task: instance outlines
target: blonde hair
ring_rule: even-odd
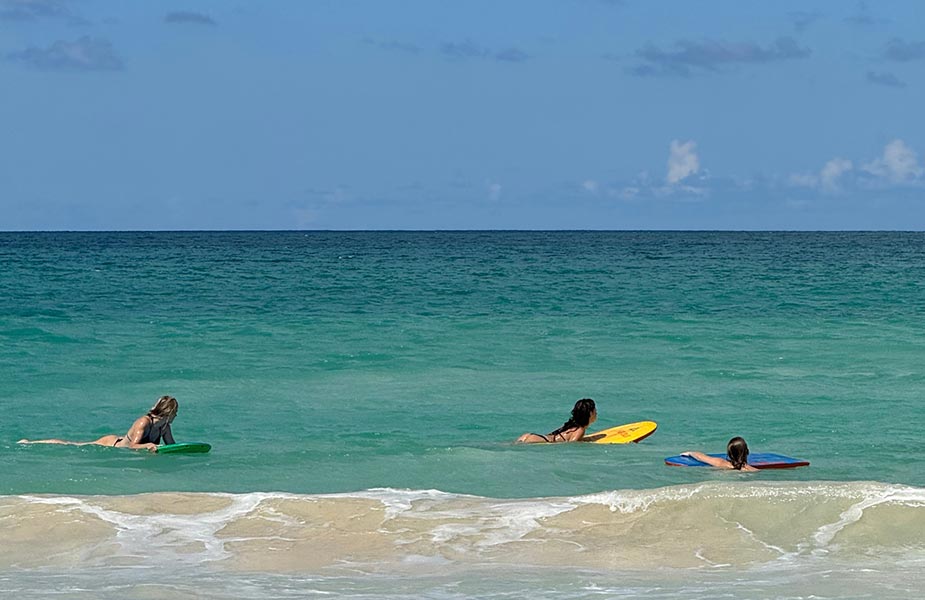
[[[160,417],[165,418],[172,416],[175,416],[178,410],[178,403],[175,397],[165,395],[159,398],[152,408],[148,411],[148,415],[154,418]]]

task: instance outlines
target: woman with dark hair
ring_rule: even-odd
[[[178,402],[173,396],[161,396],[146,414],[136,420],[126,434],[122,436],[112,434],[103,436],[96,440],[84,442],[75,442],[57,439],[31,440],[24,439],[17,442],[23,444],[35,444],[96,445],[136,449],[146,449],[153,452],[157,451],[158,444],[163,440],[167,445],[176,443],[171,430],[171,425],[178,412]]]
[[[595,402],[589,398],[578,400],[572,410],[570,418],[560,427],[549,434],[525,433],[518,438],[517,443],[553,443],[582,441],[588,426],[596,420],[597,416]]]
[[[727,459],[710,456],[700,452],[694,451],[682,452],[680,456],[687,456],[717,468],[744,471],[758,471],[747,463],[749,451],[746,441],[741,437],[734,437],[727,443]]]

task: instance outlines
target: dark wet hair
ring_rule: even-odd
[[[569,430],[581,427],[587,427],[590,423],[592,413],[594,413],[596,409],[594,400],[589,398],[584,398],[576,402],[572,410],[570,419],[560,427],[548,435],[553,436]]]
[[[735,470],[740,470],[747,465],[747,459],[749,454],[749,450],[746,441],[741,437],[734,437],[727,443],[727,458]]]

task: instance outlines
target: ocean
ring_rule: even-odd
[[[925,233],[887,232],[112,232],[0,233],[0,597],[157,598],[557,598],[919,598],[925,583],[925,475],[919,456],[925,411]],[[172,429],[178,441],[206,441],[214,447],[207,455],[162,455],[93,446],[19,445],[19,438],[86,440],[124,431],[163,394],[175,395],[181,408]],[[637,445],[514,445],[520,433],[552,431],[566,420],[575,401],[586,396],[598,403],[598,429],[644,419],[658,422],[657,432]],[[731,436],[743,435],[753,452],[775,452],[809,460],[810,467],[753,473],[666,467],[663,458],[689,449],[720,453]]]

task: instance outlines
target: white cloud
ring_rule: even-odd
[[[635,198],[639,195],[641,191],[639,187],[633,186],[628,186],[614,193],[616,195],[621,198],[625,200],[630,200]]]
[[[843,175],[853,170],[854,166],[851,160],[836,157],[830,160],[825,164],[818,174],[793,174],[789,176],[788,183],[793,187],[820,188],[823,192],[835,193],[840,190],[840,181]]]
[[[699,158],[695,151],[697,144],[693,141],[688,141],[683,143],[677,140],[672,140],[670,144],[670,151],[668,161],[668,171],[666,179],[669,184],[675,184],[693,174],[697,173],[700,168]]]
[[[789,185],[796,187],[816,188],[819,184],[819,177],[814,174],[791,174],[788,178]]]
[[[701,199],[707,197],[710,193],[707,188],[688,185],[668,185],[652,187],[649,191],[654,197],[661,198],[674,197],[680,199]]]
[[[834,158],[826,163],[819,175],[819,179],[822,189],[829,192],[837,192],[839,189],[839,180],[841,176],[853,169],[853,165],[852,161],[841,158]]]
[[[502,191],[502,186],[497,183],[490,183],[488,186],[488,196],[491,201],[496,201],[500,200]]]
[[[587,180],[582,183],[582,188],[586,191],[592,193],[597,193],[599,189],[599,185],[597,181],[593,180]]]
[[[628,200],[651,198],[671,198],[681,201],[693,199],[698,200],[711,195],[711,178],[708,170],[699,168],[699,161],[695,152],[696,144],[692,141],[681,143],[676,140],[671,143],[672,152],[669,162],[669,172],[664,181],[653,176],[647,171],[641,171],[632,180],[601,185],[593,181],[586,181],[583,185],[589,192],[593,186],[594,193],[601,192],[604,196]],[[595,183],[590,188],[587,183]]]
[[[84,36],[74,41],[58,40],[46,48],[30,47],[20,52],[9,54],[6,58],[19,61],[33,68],[49,71],[118,71],[123,69],[124,65],[121,59],[116,53],[111,42],[105,39]]]
[[[895,139],[886,145],[882,156],[864,165],[863,170],[875,176],[884,178],[893,183],[908,183],[921,177],[925,171],[918,163],[917,153],[899,139]]]

